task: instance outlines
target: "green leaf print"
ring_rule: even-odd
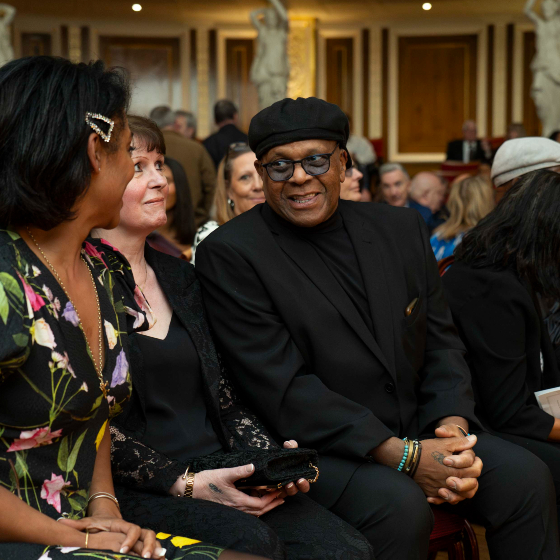
[[[2,284],[0,282],[0,317],[3,321],[6,325],[9,311],[9,304],[5,290]]]
[[[61,440],[57,461],[59,468],[63,471],[67,471],[66,466],[68,462],[68,435]]]
[[[84,510],[86,505],[87,505],[87,500],[82,498],[83,499],[75,499],[69,496],[68,501],[73,511],[77,511],[80,512]]]
[[[79,451],[80,448],[87,431],[87,428],[79,437],[72,451],[68,457],[67,465],[65,470],[68,472],[72,471],[74,469]]]
[[[23,304],[24,296],[22,291],[17,281],[9,274],[5,272],[0,272],[0,281],[3,285],[4,289],[15,297]]]
[[[18,346],[22,347],[26,347],[28,344],[29,340],[29,336],[25,334],[21,333],[17,333],[17,334],[12,335],[14,341]]]

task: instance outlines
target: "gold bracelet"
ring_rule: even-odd
[[[103,492],[97,492],[89,497],[87,504],[89,505],[91,502],[97,499],[102,498],[110,499],[116,505],[120,512],[120,506],[118,501],[116,497],[109,493]]]
[[[185,490],[183,496],[185,498],[192,498],[193,496],[195,473],[189,471],[190,465],[181,479],[186,480]]]
[[[89,531],[89,529],[86,529],[85,547],[85,549],[88,549]]]
[[[404,469],[403,467],[403,472],[410,476],[410,472],[411,472],[415,464],[418,450],[418,441],[414,439],[411,443],[412,450],[409,452],[409,456],[410,460],[406,462]]]
[[[461,426],[457,424],[456,423],[456,428],[457,426],[462,433],[463,433],[464,437],[467,437],[469,435],[467,431]]]

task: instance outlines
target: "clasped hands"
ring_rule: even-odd
[[[465,436],[455,423],[444,423],[435,430],[436,438],[432,439],[422,440],[422,454],[419,466],[414,479],[426,495],[429,503],[434,504],[448,503],[456,504],[463,500],[472,498],[478,490],[478,478],[481,473],[483,465],[481,459],[475,455],[473,448],[477,440],[475,435]]]
[[[283,504],[286,497],[294,495],[301,491],[305,493],[309,491],[310,485],[308,481],[304,479],[292,482],[281,489],[272,489],[256,487],[240,490],[235,485],[235,481],[250,477],[254,471],[254,465],[244,465],[235,468],[213,469],[196,473],[193,490],[193,498],[213,501],[239,510],[254,516],[258,517]],[[176,484],[171,488],[170,493],[176,495],[181,493],[181,487],[184,491],[184,481],[179,478]],[[297,448],[298,444],[293,439],[284,443],[283,448]]]

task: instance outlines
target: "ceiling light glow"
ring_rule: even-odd
[[[427,2],[422,5],[423,10],[427,11],[431,10],[432,6],[432,4],[428,2]]]
[[[132,6],[132,10],[136,12],[138,12],[142,10],[142,6],[139,4],[133,4]]]

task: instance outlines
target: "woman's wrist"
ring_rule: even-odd
[[[87,517],[110,517],[122,519],[122,515],[119,508],[117,507],[115,503],[108,499],[104,498],[98,498],[90,503],[87,510]]]
[[[171,488],[170,487],[169,493],[173,496],[178,497],[182,497],[184,494],[185,489],[186,485],[186,481],[187,480],[183,479],[183,475],[180,475],[177,480]]]

